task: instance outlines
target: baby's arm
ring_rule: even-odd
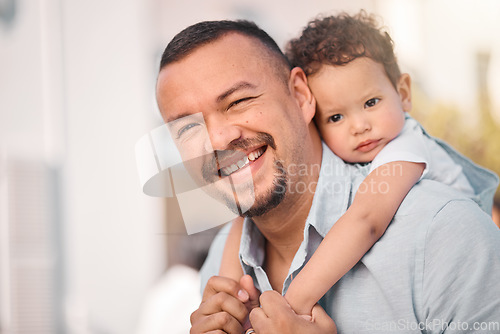
[[[310,315],[312,308],[325,293],[345,274],[352,268],[384,233],[400,204],[409,191],[420,178],[424,170],[425,164],[403,161],[396,161],[379,166],[368,175],[358,189],[352,204],[346,212],[333,226],[309,261],[291,283],[285,297],[296,313]]]
[[[243,273],[239,259],[239,252],[240,242],[243,225],[243,217],[239,217],[233,220],[232,225],[228,237],[227,237],[222,259],[219,275],[222,276],[234,279],[238,282],[243,275]]]

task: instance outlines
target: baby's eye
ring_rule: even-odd
[[[337,114],[330,116],[328,119],[329,122],[337,122],[341,120],[342,118],[343,120],[343,115],[339,114]]]
[[[378,98],[372,98],[365,102],[365,108],[369,108],[374,106],[381,100]]]

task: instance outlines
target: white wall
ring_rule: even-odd
[[[70,300],[70,321],[74,327],[80,317],[92,332],[115,333],[133,333],[140,311],[145,292],[165,267],[164,241],[161,200],[145,197],[140,190],[135,164],[134,145],[141,136],[152,128],[154,71],[155,53],[148,38],[152,33],[147,4],[143,1],[94,1],[65,1],[62,6],[66,104],[67,112],[67,191],[66,205],[71,228],[68,234],[68,250],[70,254],[68,265]]]
[[[69,333],[134,333],[145,293],[165,267],[162,200],[147,198],[141,193],[135,167],[134,146],[136,141],[154,126],[153,95],[156,50],[147,37],[152,35],[151,14],[143,1],[85,1],[33,0],[17,2],[17,14],[11,26],[0,25],[0,142],[3,156],[44,160],[48,166],[61,170],[63,180],[62,198],[59,205],[63,220],[66,286],[64,291]]]

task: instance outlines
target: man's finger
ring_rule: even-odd
[[[250,313],[249,318],[252,325],[252,328],[258,333],[260,329],[261,330],[265,329],[267,324],[268,318],[264,311],[260,308],[254,308]]]
[[[331,328],[331,332],[332,334],[336,334],[337,333],[337,329],[335,323],[319,304],[317,304],[313,307],[312,312],[312,318],[314,322],[315,322],[323,328],[327,328],[329,327]]]
[[[244,303],[248,301],[249,297],[248,292],[241,288],[238,282],[237,282],[232,279],[220,276],[213,276],[208,280],[207,284],[203,293],[202,301],[206,300],[219,292],[224,292],[235,297]]]
[[[194,334],[219,333],[240,334],[243,332],[243,328],[240,322],[226,312],[219,312],[199,319],[192,327],[189,334]]]
[[[242,302],[232,296],[227,294],[224,292],[220,292],[212,296],[205,301],[201,303],[199,309],[195,312],[198,312],[197,316],[209,316],[209,315],[221,312],[225,312],[235,318],[241,323],[244,322],[248,314],[247,308],[245,306]]]
[[[259,301],[260,292],[254,285],[252,277],[248,275],[244,275],[240,280],[240,286],[247,292],[249,296],[249,300],[245,304],[249,310],[249,311],[254,308],[260,306]]]
[[[249,295],[249,300],[244,304],[249,313],[252,309],[260,307],[259,301],[260,291],[255,288],[252,277],[248,275],[244,275],[240,280],[240,285]],[[245,331],[251,328],[251,322],[248,316],[243,325]]]
[[[271,290],[262,293],[259,299],[260,300],[260,304],[266,315],[271,318],[276,314],[286,315],[287,314],[291,316],[296,314],[294,312],[283,296],[276,291]]]

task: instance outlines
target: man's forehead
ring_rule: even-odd
[[[263,68],[261,50],[257,48],[258,44],[246,35],[232,33],[226,35],[211,43],[201,46],[185,57],[164,67],[159,74],[157,84],[157,101],[164,118],[179,118],[175,115],[165,115],[170,113],[169,106],[202,103],[203,99],[207,99],[203,103],[219,103],[225,95],[236,87],[240,89],[248,89],[258,87],[262,77],[270,73]],[[178,110],[175,114],[185,115],[193,112],[189,110]]]

